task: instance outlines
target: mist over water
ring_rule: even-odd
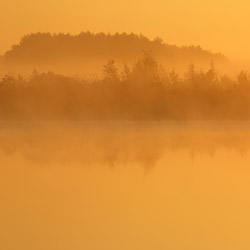
[[[250,183],[249,171],[250,124],[246,122],[68,122],[57,122],[1,122],[0,127],[0,231],[1,237],[0,248],[9,250],[24,249],[28,250],[39,249],[151,249],[248,249],[250,245],[248,234],[250,220],[248,215],[250,206],[249,197]]]
[[[0,51],[0,250],[249,250],[250,206],[250,112],[249,33],[249,1],[244,0],[210,1],[188,0],[121,1],[107,0],[62,0],[1,0],[0,31],[1,36]]]
[[[0,122],[0,151],[4,157],[22,157],[26,161],[39,166],[54,164],[70,165],[76,163],[86,167],[90,165],[97,165],[112,166],[135,163],[145,167],[148,166],[155,167],[164,155],[183,153],[188,153],[192,159],[197,155],[207,155],[211,157],[216,155],[217,151],[234,152],[243,156],[248,153],[250,145],[250,123],[245,122],[152,122],[77,122]]]

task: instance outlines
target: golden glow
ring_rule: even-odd
[[[1,0],[1,7],[2,11],[0,17],[0,33],[1,41],[0,52],[3,53],[13,44],[19,42],[20,37],[27,33],[40,31],[59,32],[69,32],[73,34],[88,30],[95,32],[130,32],[141,33],[152,38],[159,36],[163,38],[168,43],[180,45],[199,45],[205,48],[218,52],[223,52],[231,58],[239,60],[248,60],[250,53],[248,48],[250,36],[249,30],[250,22],[249,16],[250,12],[250,3],[246,0],[212,0],[208,1],[192,0],[155,0],[133,1],[95,0],[91,1],[81,0],[35,0]]]
[[[250,226],[250,167],[250,77],[247,67],[250,63],[249,41],[250,37],[250,0],[126,0],[0,0],[0,56],[0,68],[0,250],[189,250],[250,250],[249,230]],[[178,45],[198,45],[205,49],[223,53],[231,59],[233,64],[220,54],[214,54],[194,46],[182,48]],[[159,39],[152,41],[129,32],[144,35],[152,39],[160,37],[167,43],[178,46],[167,46]],[[45,34],[44,32],[77,34],[82,31],[91,31],[78,36]],[[25,37],[19,46],[10,46],[19,43],[21,36],[32,33],[43,32]],[[92,35],[99,32],[109,33],[130,33],[111,36],[102,34]],[[243,64],[242,71],[235,73]],[[156,61],[150,52],[155,53]]]
[[[72,124],[67,129],[49,124],[49,130],[43,123],[38,126],[12,126],[1,131],[0,154],[0,196],[1,200],[0,213],[1,222],[0,233],[0,248],[13,250],[20,249],[30,250],[37,249],[55,250],[82,249],[107,249],[112,250],[143,249],[147,250],[158,249],[194,250],[205,249],[222,250],[249,249],[250,244],[249,233],[250,220],[249,213],[250,206],[249,197],[249,168],[250,154],[245,152],[249,149],[249,128],[232,123],[225,132],[218,124],[213,124],[211,130],[208,125],[196,124],[171,123],[165,126],[150,124],[137,125],[109,126],[102,124],[95,126]],[[144,164],[153,161],[153,165]]]

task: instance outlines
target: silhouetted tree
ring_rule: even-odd
[[[178,74],[175,70],[169,72],[161,70],[159,64],[150,53],[144,53],[143,57],[130,67],[126,65],[120,74],[113,60],[108,61],[103,68],[104,77],[99,80],[87,80],[65,76],[51,72],[41,73],[34,71],[30,77],[25,78],[21,76],[15,77],[8,75],[3,76],[0,82],[0,119],[51,119],[88,120],[107,119],[138,120],[187,119],[250,119],[250,80],[248,74],[242,71],[235,80],[225,75],[220,77],[213,64],[207,71],[195,69],[194,65],[190,65],[185,75]],[[90,33],[83,36],[91,37]],[[49,38],[45,35],[44,39]]]

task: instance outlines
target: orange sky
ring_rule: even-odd
[[[129,32],[142,33],[151,38],[159,36],[169,43],[180,45],[186,44],[200,45],[205,48],[216,52],[221,51],[234,60],[248,60],[250,57],[250,52],[248,48],[250,37],[250,4],[249,0],[209,0],[205,1],[197,0],[131,0],[124,1],[112,0],[21,0],[1,0],[0,31],[1,40],[0,47],[0,54],[9,49],[11,45],[19,41],[20,37],[27,33],[40,31],[77,33],[88,30],[95,32]]]

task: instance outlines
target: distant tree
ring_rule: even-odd
[[[151,52],[145,52],[144,50],[144,54],[142,58],[137,61],[132,70],[132,76],[137,83],[145,84],[150,83],[155,83],[159,82],[159,78],[160,76],[159,71],[159,67],[157,62],[152,55]]]
[[[105,81],[110,82],[114,82],[118,80],[119,79],[118,70],[116,66],[115,65],[115,61],[113,60],[109,60],[103,67],[104,79]]]
[[[245,87],[250,86],[250,84],[248,76],[246,72],[242,71],[241,71],[237,77],[237,80],[240,86]]]
[[[206,75],[206,79],[208,83],[212,84],[216,83],[218,79],[218,75],[215,69],[214,63],[215,62],[211,61],[209,70],[207,71]]]
[[[0,83],[0,87],[3,88],[10,88],[14,87],[15,83],[16,82],[14,77],[8,75],[4,75],[4,76],[1,81]]]
[[[172,86],[178,86],[180,82],[180,78],[178,73],[174,70],[172,70],[168,75],[170,83]]]
[[[121,73],[121,79],[124,81],[128,80],[130,78],[131,74],[131,70],[127,64],[125,63],[124,63],[122,72]]]
[[[188,67],[187,73],[186,74],[187,80],[192,81],[193,81],[193,80],[195,76],[195,67],[193,63],[191,63]]]

